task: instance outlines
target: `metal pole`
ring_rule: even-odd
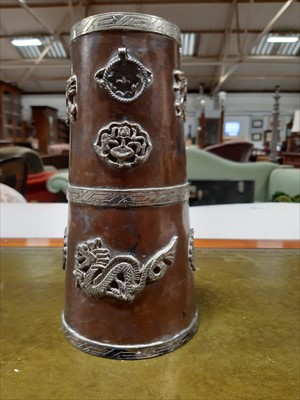
[[[273,108],[273,120],[272,135],[271,142],[270,157],[270,161],[276,163],[277,161],[277,144],[279,140],[279,98],[281,97],[279,94],[279,86],[275,86],[275,91],[274,100],[275,100]]]

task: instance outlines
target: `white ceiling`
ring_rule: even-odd
[[[188,79],[188,90],[198,92],[201,84],[206,93],[215,93],[221,90],[229,92],[272,92],[278,84],[281,92],[300,92],[299,73],[300,69],[299,46],[296,55],[288,55],[280,50],[278,45],[272,47],[271,51],[253,55],[253,48],[270,33],[295,34],[299,35],[300,27],[300,4],[297,0],[279,1],[240,0],[206,1],[165,1],[145,0],[138,2],[127,0],[107,0],[103,1],[73,0],[58,1],[52,0],[29,0],[25,1],[1,0],[0,11],[0,66],[1,80],[15,83],[26,93],[64,93],[65,83],[70,74],[70,63],[68,46],[70,29],[73,24],[81,19],[94,14],[119,11],[138,12],[160,16],[178,25],[183,33],[195,32],[197,36],[193,56],[182,56],[182,67]],[[49,36],[61,41],[66,52],[66,58],[50,58],[46,50],[41,56],[29,59],[24,59],[18,49],[10,43],[13,37],[37,36],[49,41]]]

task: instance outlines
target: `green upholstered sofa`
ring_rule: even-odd
[[[283,166],[269,162],[249,162],[243,163],[231,161],[199,149],[194,147],[186,147],[187,161],[187,173],[188,179],[199,180],[232,180],[254,180],[255,184],[254,189],[254,201],[261,202],[266,202],[271,200],[273,194],[279,190],[291,196],[299,195],[300,191],[300,170],[295,168]]]
[[[186,147],[187,163],[187,178],[193,180],[234,180],[254,180],[255,184],[254,193],[254,201],[261,202],[266,202],[271,200],[273,194],[277,191],[281,191],[294,196],[300,193],[300,169],[284,167],[270,162],[251,162],[243,163],[231,161],[193,147]],[[55,193],[61,191],[66,194],[67,190],[68,175],[67,171],[57,173],[50,177],[47,183],[47,187],[50,192]]]

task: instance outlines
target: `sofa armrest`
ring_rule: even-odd
[[[46,185],[47,189],[52,193],[57,193],[61,191],[66,195],[67,194],[68,176],[68,170],[64,170],[66,171],[61,171],[57,173],[56,173],[49,178]]]
[[[279,168],[272,171],[270,175],[268,191],[269,201],[272,197],[276,192],[283,192],[292,197],[300,194],[300,169],[294,168],[287,168]]]

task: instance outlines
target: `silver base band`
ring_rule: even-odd
[[[79,334],[68,325],[65,320],[62,314],[62,324],[65,337],[74,346],[83,351],[96,356],[120,360],[136,360],[150,358],[162,355],[173,351],[188,342],[196,332],[198,328],[198,311],[196,311],[193,319],[190,325],[185,329],[173,336],[169,336],[160,341],[154,342],[148,344],[126,345],[119,345],[107,343],[103,343],[89,339]]]

